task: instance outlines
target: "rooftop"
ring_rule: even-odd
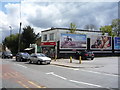
[[[58,29],[65,30],[70,30],[70,28],[56,28],[52,27],[51,29],[45,30],[41,32],[45,32]],[[76,31],[80,31],[91,32],[101,32],[103,31],[99,31],[95,30],[97,31],[83,29],[76,29]]]

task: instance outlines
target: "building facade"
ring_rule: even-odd
[[[43,53],[52,58],[57,57],[59,57],[57,58],[64,56],[62,57],[66,56],[67,57],[71,55],[74,56],[75,52],[78,51],[84,50],[88,50],[91,48],[87,45],[90,44],[88,39],[92,37],[94,35],[98,36],[103,34],[102,33],[101,31],[92,31],[86,30],[76,29],[75,34],[70,34],[70,29],[66,28],[50,28],[52,29],[45,30],[41,32],[41,41],[42,53]],[[68,36],[66,35],[71,35],[69,36],[74,37],[73,39],[75,40],[75,36],[76,37],[78,37],[76,40],[77,41],[78,39],[78,38],[82,37],[86,36],[86,45],[85,47],[85,43],[81,41],[82,42],[77,42],[70,43],[71,45],[70,49],[69,47],[68,49],[67,44],[62,47],[61,45],[62,41],[61,40],[65,38],[65,34],[67,38]],[[78,47],[74,45],[74,43],[76,44],[83,43],[81,47],[78,45],[80,47],[76,48]],[[81,40],[80,38],[79,40]],[[106,34],[107,36],[107,33]]]

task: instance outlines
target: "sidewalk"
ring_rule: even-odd
[[[58,59],[55,61],[56,60],[52,60],[51,64],[54,65],[63,66],[64,67],[77,68],[96,68],[103,67],[103,65],[96,64],[95,65],[94,60],[82,60],[82,62],[80,65],[79,60],[72,59],[72,63],[70,63],[70,59]]]

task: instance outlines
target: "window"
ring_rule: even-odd
[[[50,36],[50,40],[54,40],[54,33],[51,33]]]
[[[43,41],[47,41],[47,35],[46,33],[43,37]]]

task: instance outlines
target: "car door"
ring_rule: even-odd
[[[34,56],[34,62],[37,63],[38,59],[36,53]]]
[[[35,54],[32,54],[31,57],[31,62],[32,60],[34,64],[35,63],[37,62],[37,58]]]
[[[30,59],[33,63],[34,61],[34,54],[31,54]]]

